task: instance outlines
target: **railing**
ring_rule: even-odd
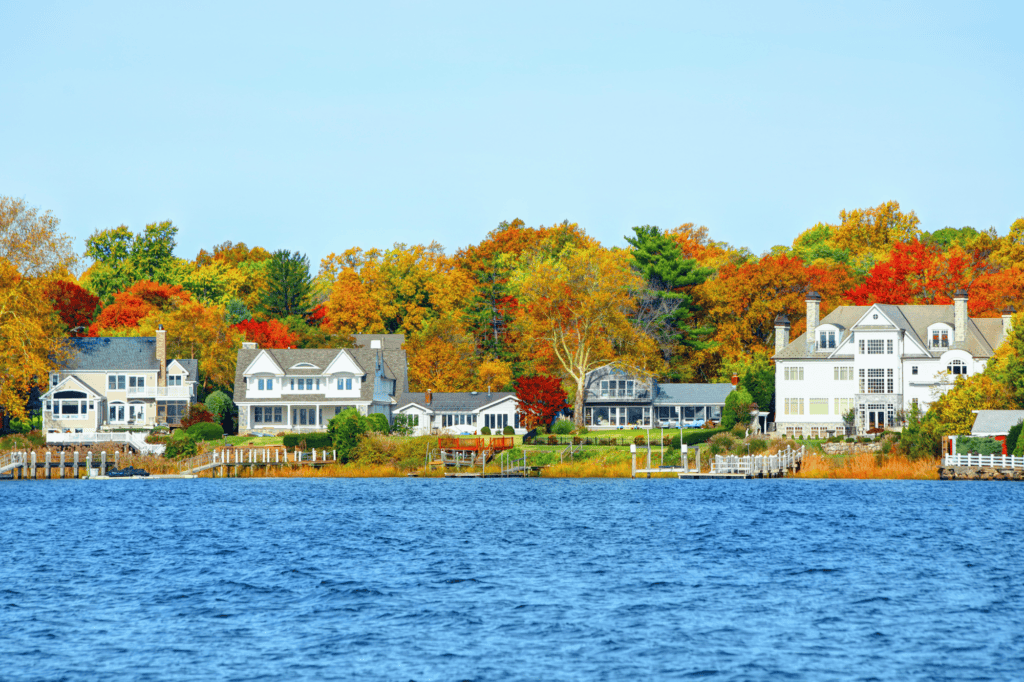
[[[448,437],[442,436],[438,438],[438,447],[443,450],[476,451],[488,450],[494,452],[514,448],[514,437]]]
[[[996,454],[960,453],[944,455],[943,466],[959,466],[979,468],[984,467],[999,468],[1024,469],[1024,457]]]
[[[268,448],[253,448],[249,449],[237,448],[210,451],[179,462],[179,472],[183,474],[192,474],[222,466],[282,465],[307,463],[314,464],[323,464],[337,461],[336,451],[318,450],[314,449],[309,452],[294,451],[290,453],[285,449],[278,446]]]
[[[46,444],[83,444],[106,443],[124,443],[130,445],[143,454],[162,454],[166,447],[161,444],[152,444],[145,442],[145,434],[126,432],[94,432],[92,433],[46,433]]]
[[[711,474],[736,474],[750,477],[755,476],[769,477],[782,475],[797,468],[802,459],[803,449],[797,450],[787,447],[787,449],[776,454],[739,456],[731,455],[716,455],[711,464]]]
[[[177,398],[186,399],[191,397],[191,385],[184,385],[182,386],[169,386],[161,387],[157,386],[131,387],[127,388],[127,396],[130,398]]]

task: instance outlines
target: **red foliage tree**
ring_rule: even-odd
[[[181,420],[181,428],[186,429],[197,423],[204,422],[216,423],[217,421],[211,411],[202,403],[194,403],[190,405],[186,414]]]
[[[50,299],[54,309],[68,328],[72,329],[89,325],[96,315],[96,310],[100,299],[83,288],[72,282],[61,280],[55,280],[46,285],[46,294]]]
[[[307,323],[313,326],[320,326],[326,315],[326,306],[322,303],[316,305],[310,314],[307,318]]]
[[[260,322],[250,319],[234,325],[231,327],[244,335],[247,341],[254,342],[261,348],[295,348],[298,342],[298,336],[289,332],[288,327],[278,320],[271,320],[264,322]]]
[[[129,327],[136,327],[142,319],[155,310],[166,310],[183,302],[191,300],[191,294],[178,285],[171,286],[141,279],[125,291],[114,294],[114,301],[103,309],[96,321],[90,328],[89,334],[94,337],[103,329],[109,329]]]
[[[529,429],[549,423],[558,412],[568,407],[567,396],[561,385],[561,381],[554,377],[539,375],[519,377],[515,382],[516,394],[519,401],[519,409],[525,426]]]

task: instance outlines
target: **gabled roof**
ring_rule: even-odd
[[[711,405],[724,404],[727,397],[735,388],[731,383],[701,384],[697,383],[689,384],[658,384],[658,392],[652,402],[656,405]]]
[[[264,399],[259,394],[247,399],[244,371],[263,352],[276,362],[279,367],[290,368],[302,363],[308,363],[323,368],[328,368],[341,352],[347,354],[363,371],[364,379],[361,383],[360,400],[373,401],[374,392],[375,362],[378,353],[382,353],[385,377],[396,380],[395,393],[396,398],[408,390],[405,350],[379,350],[366,348],[326,349],[252,349],[244,348],[238,351],[234,392],[235,402],[257,399],[265,401],[281,402],[282,398]],[[322,369],[284,369],[287,376],[305,376],[316,377],[324,375]],[[293,399],[304,402],[315,399],[316,395],[305,395]]]
[[[933,353],[927,350],[928,327],[936,323],[944,323],[952,327],[954,322],[954,305],[902,305],[876,304],[872,306],[839,306],[822,319],[819,324],[834,324],[842,328],[838,345],[849,338],[855,325],[860,331],[867,328],[888,329],[895,328],[903,331],[908,338],[925,350],[920,357],[938,357],[942,353]],[[951,342],[950,349],[962,349],[979,358],[989,358],[1001,341],[1002,323],[1001,318],[970,318],[968,322],[966,343],[958,345]],[[845,357],[847,353],[836,353],[834,349],[808,351],[806,333],[798,336],[773,357],[777,359],[826,359],[834,355]],[[885,319],[879,324],[863,324],[864,318],[874,307]]]
[[[68,339],[72,357],[62,366],[63,372],[149,371],[158,371],[159,363],[156,357],[156,339],[152,337],[86,337]],[[197,380],[198,366],[196,359],[181,359],[177,360],[189,371],[190,379]]]
[[[52,399],[53,395],[60,392],[69,391],[79,391],[94,399],[102,398],[102,396],[89,386],[74,376],[69,376],[58,383],[57,386],[53,387],[48,391],[40,396],[40,399]]]
[[[977,410],[971,433],[977,436],[1003,435],[1008,433],[1011,428],[1024,420],[1024,410]]]
[[[474,412],[493,404],[512,398],[516,400],[516,394],[512,392],[447,392],[433,393],[430,404],[426,404],[426,393],[405,393],[396,406],[399,410],[410,405],[415,404],[434,412]]]

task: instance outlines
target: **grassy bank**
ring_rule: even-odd
[[[801,478],[872,479],[938,480],[938,462],[930,459],[918,460],[910,460],[902,455],[885,455],[870,453],[859,453],[851,455],[830,456],[819,453],[810,453],[804,457],[800,471],[794,477]]]

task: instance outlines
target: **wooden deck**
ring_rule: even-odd
[[[478,453],[486,451],[492,454],[514,448],[514,438],[506,436],[494,437],[483,436],[477,437],[439,436],[438,441],[438,448],[443,451],[471,452]]]

